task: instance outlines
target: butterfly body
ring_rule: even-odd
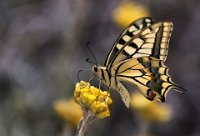
[[[168,49],[169,41],[173,27],[172,22],[163,22],[153,23],[152,19],[145,17],[137,20],[129,25],[122,33],[118,38],[114,45],[110,51],[103,66],[93,66],[93,71],[95,74],[103,83],[119,92],[125,105],[128,107],[130,102],[130,95],[124,83],[125,82],[137,88],[147,99],[151,100],[158,99],[165,102],[166,93],[171,89],[184,90],[172,81],[168,73],[168,68],[164,64],[168,54]]]
[[[108,71],[107,67],[103,66],[95,66],[97,65],[93,66],[92,70],[95,74],[95,76],[99,78],[104,84],[110,87],[111,85],[111,78],[112,74],[111,76],[110,71]]]
[[[97,65],[93,66],[92,70],[95,74],[95,76],[99,79],[106,85],[110,88],[114,88],[113,89],[118,91],[121,95],[121,96],[123,95],[122,99],[127,107],[129,107],[129,103],[125,102],[128,101],[130,101],[130,96],[128,92],[120,81],[115,74],[114,69],[113,69],[111,74],[111,71],[105,66],[95,66]]]

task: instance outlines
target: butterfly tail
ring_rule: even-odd
[[[187,93],[189,91],[184,88],[174,83],[173,82],[174,86],[173,89],[181,93]]]

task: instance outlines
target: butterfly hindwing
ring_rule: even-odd
[[[152,23],[152,19],[148,17],[144,17],[146,18],[141,18],[135,21],[128,26],[121,34],[117,39],[109,53],[107,57],[104,65],[107,66],[109,65],[112,60],[113,59],[117,56],[116,55],[127,42],[129,42],[129,40],[140,32],[146,27],[151,25]]]
[[[180,90],[182,90],[183,89],[171,81],[171,78],[168,73],[168,69],[161,60],[150,57],[144,57],[140,58],[131,58],[127,60],[122,62],[114,67],[118,69],[112,70],[115,71],[116,78],[120,81],[125,81],[129,83],[130,85],[135,86],[139,89],[144,96],[150,100],[159,99],[162,101],[165,101],[165,97],[168,91],[173,88]]]

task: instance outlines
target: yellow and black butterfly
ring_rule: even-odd
[[[181,92],[185,91],[185,90],[173,82],[172,82],[168,72],[169,69],[164,64],[168,54],[168,49],[169,41],[173,28],[173,22],[163,22],[153,23],[152,19],[148,17],[144,17],[146,18],[141,18],[135,21],[128,26],[117,39],[109,53],[106,59],[104,66],[100,66],[94,65],[92,69],[95,75],[106,85],[114,89],[119,92],[125,105],[129,108],[130,99],[130,95],[124,83],[125,82],[133,86],[136,86],[145,97],[150,100],[159,99],[157,100],[165,101],[166,93],[171,89],[179,90]]]

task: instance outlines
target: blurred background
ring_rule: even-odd
[[[115,91],[111,90],[111,96],[113,100],[111,107],[111,117],[97,121],[88,129],[87,136],[113,136],[111,135],[120,136],[124,135],[129,136],[200,136],[200,91],[199,87],[200,79],[200,14],[200,0],[166,0],[158,1],[154,0],[150,1],[146,0],[123,1],[117,0],[110,1],[104,0],[99,1],[93,0],[1,0],[0,5],[0,136],[71,136],[75,135],[77,121],[81,115],[81,111],[74,104],[72,98],[75,85],[77,81],[77,71],[86,68],[93,66],[84,60],[91,55],[86,47],[86,43],[90,41],[90,47],[93,51],[97,59],[99,64],[103,64],[106,57],[110,49],[118,36],[129,23],[138,18],[144,16],[150,16],[156,21],[168,20],[174,22],[174,29],[170,43],[169,55],[166,64],[170,69],[170,74],[175,82],[188,90],[188,94],[181,94],[174,91],[169,92],[167,98],[167,102],[163,105],[159,104],[152,108],[137,95],[133,96],[133,102],[131,108],[127,109],[123,104],[120,97]],[[89,79],[89,72],[83,72],[80,78],[86,81]],[[93,84],[98,86],[98,82],[94,80]],[[132,88],[131,93],[137,91]],[[159,111],[151,112],[155,109]]]

